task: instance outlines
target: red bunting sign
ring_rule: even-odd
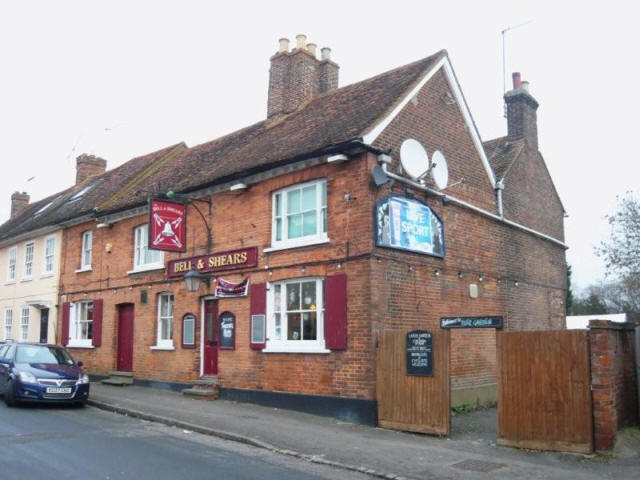
[[[238,297],[247,296],[248,289],[249,283],[249,278],[247,278],[243,281],[239,283],[233,283],[225,280],[217,276],[216,281],[215,296],[220,298],[233,297]]]
[[[154,250],[158,250],[178,252],[186,252],[186,208],[185,204],[156,199],[151,199],[149,203],[149,230],[148,248]]]

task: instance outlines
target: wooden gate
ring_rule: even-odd
[[[587,330],[563,330],[556,331],[498,332],[497,339],[498,369],[498,444],[523,448],[590,453],[593,449],[593,423],[590,384],[590,366]]]
[[[376,382],[378,413],[378,424],[383,427],[400,430],[443,435],[449,435],[451,427],[450,416],[450,377],[449,368],[450,338],[449,331],[437,329],[432,332],[433,338],[433,376],[409,376],[406,371],[406,335],[410,330],[381,331],[379,335],[376,363]]]

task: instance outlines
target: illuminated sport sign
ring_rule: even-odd
[[[148,249],[178,252],[186,252],[186,207],[184,204],[158,199],[150,199],[149,204],[149,226],[148,230],[149,234],[148,245]]]
[[[417,200],[398,196],[388,196],[377,202],[375,214],[376,230],[376,246],[404,250],[443,258],[445,253],[443,221],[426,205]]]

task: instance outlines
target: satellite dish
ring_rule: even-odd
[[[386,184],[389,179],[384,171],[381,166],[376,164],[372,168],[372,175],[375,185],[379,187]]]
[[[415,180],[419,179],[429,168],[429,162],[427,153],[423,146],[416,140],[412,139],[406,139],[402,144],[400,150],[400,156],[403,169],[407,174]]]
[[[437,187],[442,190],[446,188],[448,184],[448,167],[446,159],[444,155],[437,149],[432,156],[431,163],[432,161],[431,174],[433,179]]]

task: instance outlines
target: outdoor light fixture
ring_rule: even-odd
[[[519,285],[519,284],[518,280],[515,280],[514,283],[515,287],[518,287]]]
[[[210,278],[208,275],[204,275],[200,273],[193,267],[184,275],[184,279],[186,288],[189,292],[197,292],[202,282],[206,283],[208,288],[210,284]]]
[[[437,277],[441,276],[440,275],[440,271],[439,269],[435,269],[434,271],[434,275]]]
[[[483,272],[480,272],[478,279],[479,282],[483,282],[484,278],[484,276]]]
[[[459,279],[463,278],[463,273],[460,271],[459,270],[457,275]]]

